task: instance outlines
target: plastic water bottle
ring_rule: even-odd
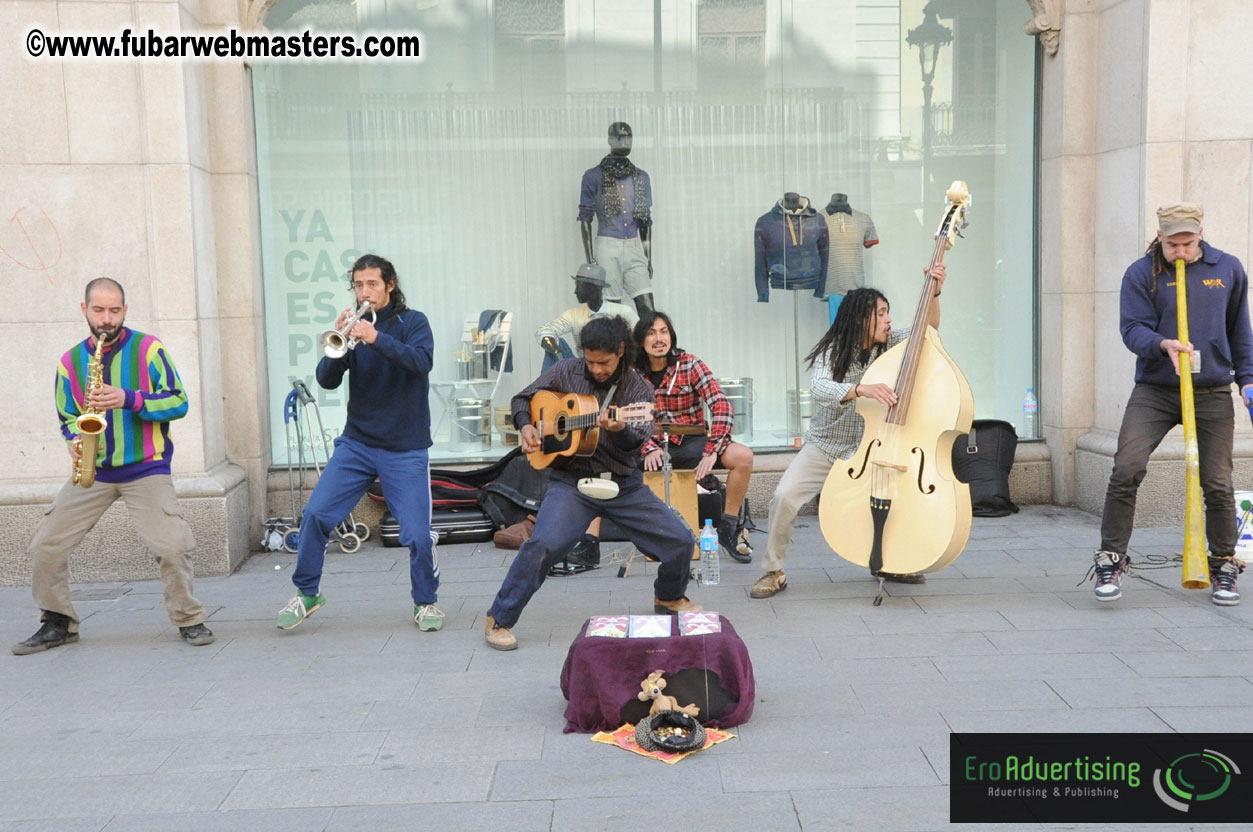
[[[708,586],[717,586],[720,582],[719,541],[711,519],[707,519],[700,535],[699,541],[701,556],[701,567],[702,584]]]
[[[1033,393],[1033,388],[1029,387],[1023,402],[1023,431],[1022,438],[1033,439],[1037,437],[1037,414],[1038,406],[1037,401]]]

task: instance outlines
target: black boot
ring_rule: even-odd
[[[42,624],[38,631],[26,640],[12,646],[12,652],[16,655],[26,655],[45,651],[65,644],[77,642],[79,638],[78,634],[69,632],[70,619],[65,615],[49,611],[43,611]]]
[[[720,544],[730,557],[741,563],[749,563],[752,559],[751,549],[746,553],[741,551],[737,532],[738,526],[738,518],[734,515],[728,515],[724,514],[719,523],[718,534]]]
[[[574,545],[566,555],[566,560],[575,564],[584,565],[594,567],[600,565],[601,557],[599,546],[599,537],[591,534],[584,534]]]

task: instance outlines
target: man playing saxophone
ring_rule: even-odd
[[[193,571],[191,556],[195,543],[191,528],[181,515],[171,476],[172,445],[168,423],[187,414],[187,394],[163,343],[155,337],[124,326],[127,309],[122,285],[105,276],[88,282],[81,308],[92,335],[62,355],[54,390],[59,418],[77,476],[61,489],[31,540],[32,594],[41,612],[42,627],[29,638],[11,649],[20,656],[78,641],[79,618],[71,601],[68,574],[68,557],[114,501],[121,496],[141,539],[158,562],[168,616],[186,642],[198,646],[213,643],[213,633],[204,625],[205,607],[192,595]],[[105,428],[95,437],[96,463],[80,459],[79,416],[92,412],[100,414]]]

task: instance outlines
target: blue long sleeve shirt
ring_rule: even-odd
[[[394,451],[430,448],[429,376],[433,363],[433,336],[427,317],[422,313],[411,308],[395,314],[390,304],[377,313],[375,324],[378,334],[374,344],[359,343],[341,359],[322,358],[316,369],[317,382],[326,389],[339,388],[345,372],[349,372],[349,392],[345,435],[370,447]]]
[[[1194,386],[1217,387],[1235,382],[1242,386],[1253,383],[1253,338],[1247,305],[1248,279],[1244,268],[1238,259],[1206,243],[1202,243],[1202,258],[1186,267],[1186,279],[1189,339],[1200,358],[1200,371],[1193,376]],[[1153,277],[1153,258],[1147,253],[1125,271],[1120,294],[1121,330],[1124,343],[1137,357],[1135,382],[1178,387],[1179,380],[1169,356],[1160,349],[1161,341],[1178,338],[1177,295],[1174,265]]]

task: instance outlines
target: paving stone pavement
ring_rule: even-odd
[[[513,555],[482,543],[440,546],[444,631],[422,634],[411,622],[405,553],[369,541],[357,555],[329,554],[323,588],[329,604],[292,633],[275,629],[276,613],[292,593],[293,554],[254,554],[235,575],[196,581],[218,641],[201,649],[185,645],[165,618],[158,582],[79,585],[74,592],[82,620],[80,643],[30,657],[0,656],[0,832],[164,830],[561,830],[638,830],[678,816],[690,830],[926,830],[948,828],[948,734],[953,731],[1102,732],[1230,731],[1253,718],[1253,604],[1220,609],[1204,593],[1180,589],[1178,567],[1132,572],[1120,602],[1098,605],[1082,578],[1098,538],[1098,519],[1075,510],[1035,505],[1012,517],[976,521],[969,547],[956,563],[917,586],[890,585],[883,606],[873,607],[874,582],[826,548],[814,517],[802,517],[789,556],[789,589],[770,600],[747,598],[761,568],[724,560],[720,588],[691,587],[692,598],[733,621],[753,656],[758,697],[752,721],[730,730],[738,737],[671,767],[565,733],[559,675],[569,643],[589,614],[651,612],[653,567],[636,565],[624,580],[611,568],[546,582],[516,627],[520,650],[499,654],[482,642],[483,617]],[[38,626],[27,589],[0,588],[0,639],[19,642]],[[1133,556],[1171,553],[1181,530],[1146,529],[1133,536]]]

